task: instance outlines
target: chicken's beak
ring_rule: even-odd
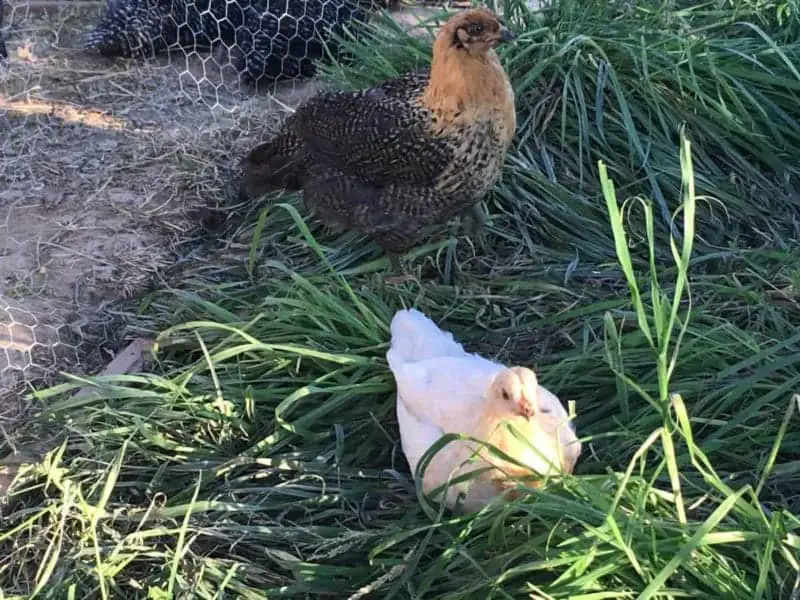
[[[505,43],[513,41],[517,37],[516,34],[506,27],[501,25],[499,32],[498,41],[501,43]]]

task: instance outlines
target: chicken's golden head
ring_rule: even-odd
[[[466,50],[470,54],[476,56],[484,54],[499,44],[511,41],[516,37],[512,31],[502,24],[497,15],[488,9],[479,8],[462,12],[452,17],[442,28],[438,37],[447,40],[452,47]]]
[[[546,473],[548,461],[561,466],[564,472],[572,473],[582,449],[568,414],[558,398],[547,389],[539,385],[536,374],[528,368],[516,366],[503,370],[495,376],[488,390],[490,406],[489,419],[510,420],[523,436],[536,448],[536,452],[532,452],[511,439],[495,438],[496,446],[521,460],[540,473]]]
[[[536,375],[532,370],[520,367],[513,367],[501,372],[494,380],[489,392],[499,401],[499,413],[506,412],[512,416],[521,416],[529,419],[535,414],[537,402],[538,382]]]

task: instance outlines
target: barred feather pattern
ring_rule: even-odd
[[[366,22],[366,12],[356,4],[346,0],[107,0],[105,15],[87,37],[85,48],[106,56],[145,57],[177,49],[205,51],[222,44],[227,48],[234,68],[247,80],[253,82],[312,76],[315,72],[315,62],[324,57],[326,41],[334,53],[337,49],[331,46],[330,33],[342,34],[345,24]]]

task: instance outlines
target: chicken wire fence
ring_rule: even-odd
[[[106,307],[138,297],[186,252],[180,244],[197,234],[199,212],[222,205],[237,161],[283,117],[275,108],[297,103],[312,92],[316,65],[336,54],[333,38],[397,8],[397,0],[0,0],[0,273],[0,422],[9,405],[3,398],[20,398],[28,384],[50,382],[59,371],[85,374],[97,371],[126,340],[123,332],[130,315],[118,318]]]
[[[317,64],[337,55],[336,36],[357,35],[360,26],[399,12],[401,0],[0,0],[0,331],[0,399],[60,371],[87,374],[109,360],[124,336],[113,328],[128,321],[114,318],[102,307],[137,296],[182,256],[179,245],[198,231],[198,213],[224,205],[236,163],[278,123],[287,108],[314,93]],[[440,10],[443,5],[431,0],[416,0],[408,4],[427,5],[424,10]]]
[[[110,341],[106,334],[109,330],[101,324],[105,318],[98,314],[78,313],[68,310],[59,310],[48,304],[24,302],[0,295],[0,426],[20,408],[12,401],[31,384],[46,384],[54,382],[61,371],[70,371],[85,366],[94,369],[107,359],[102,350]]]
[[[29,380],[46,376],[57,362],[67,365],[77,362],[80,340],[77,334],[66,322],[56,319],[49,322],[41,322],[35,311],[8,298],[0,297],[0,394],[9,392]]]
[[[83,54],[85,58],[129,59],[140,65],[171,67],[171,74],[183,93],[211,108],[222,106],[230,108],[231,103],[257,88],[309,78],[315,74],[317,63],[337,55],[336,36],[355,30],[384,9],[396,9],[399,0],[6,0],[4,15],[0,15],[0,38],[6,42],[0,49],[0,56],[26,61],[52,58],[53,49]]]

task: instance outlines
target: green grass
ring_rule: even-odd
[[[386,261],[374,245],[350,233],[332,238],[295,208],[294,199],[267,207],[252,224],[252,244],[185,270],[181,284],[142,299],[140,328],[159,331],[157,361],[147,373],[94,379],[92,396],[71,395],[87,381],[76,379],[37,393],[43,411],[15,434],[14,445],[24,449],[55,434],[54,450],[21,473],[10,496],[0,540],[0,588],[8,598],[549,598],[580,600],[631,598],[795,599],[800,589],[800,400],[799,203],[793,188],[800,123],[798,6],[773,2],[721,2],[696,7],[648,2],[621,4],[565,0],[541,21],[517,5],[504,7],[523,41],[504,52],[518,97],[520,131],[502,182],[487,201],[493,220],[484,241],[448,238],[415,251],[422,282],[391,286],[381,280]],[[402,454],[394,414],[394,384],[384,359],[392,313],[402,306],[419,306],[474,351],[535,367],[543,384],[577,406],[577,429],[586,446],[575,475],[546,489],[465,517],[442,512],[417,493]],[[326,75],[344,86],[364,85],[425,61],[428,49],[399,32],[376,29],[383,53],[355,44],[358,65],[330,67]]]

